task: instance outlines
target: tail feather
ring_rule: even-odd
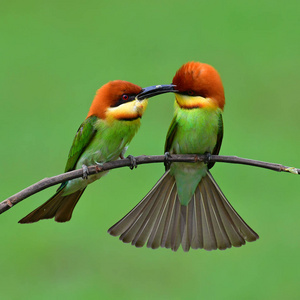
[[[164,203],[166,198],[166,194],[167,194],[171,187],[171,179],[170,177],[166,177],[165,182],[163,185],[162,183],[158,189],[157,187],[156,200],[151,210],[145,218],[143,225],[139,230],[131,244],[134,245],[138,247],[142,247],[146,242],[149,238],[150,234],[155,232],[155,227],[154,229],[155,223],[159,223],[160,216],[163,212]]]
[[[171,248],[173,251],[177,251],[178,247],[179,249],[181,238],[180,222],[181,212],[181,206],[179,201],[178,194],[175,201],[175,209],[173,222],[171,225]]]
[[[190,225],[190,219],[191,209],[189,209],[193,206],[181,206],[181,218],[180,222],[181,236],[181,241],[182,247],[184,251],[189,251],[190,247],[192,228]]]
[[[171,229],[171,225],[174,219],[174,215],[175,207],[177,196],[177,191],[176,187],[175,180],[174,181],[171,193],[168,200],[166,201],[169,201],[168,206],[168,211],[166,217],[165,224],[160,224],[163,229],[161,241],[160,240],[156,241],[163,247],[170,248],[171,246],[171,235],[172,231],[169,229]]]
[[[162,236],[168,213],[170,201],[169,200],[173,190],[175,183],[171,181],[167,191],[166,192],[165,197],[165,201],[163,202],[157,218],[155,222],[151,233],[148,240],[147,247],[151,247],[151,248],[155,249],[159,247]]]
[[[170,178],[163,176],[159,182],[155,186],[138,205],[121,220],[115,225],[113,230],[111,229],[108,231],[113,235],[120,235],[117,233],[122,232],[120,238],[123,242],[127,243],[131,242],[134,246],[141,247],[144,245],[152,231],[152,229],[159,213],[160,208],[170,187]],[[159,183],[164,180],[164,185]]]
[[[130,242],[138,247],[142,247],[143,246],[142,241],[138,239],[143,231],[147,226],[154,211],[157,204],[159,192],[159,188],[152,193],[148,196],[151,197],[152,201],[145,201],[145,205],[139,213],[138,217],[135,222],[130,225],[127,229],[120,237],[120,238],[123,242],[128,243]],[[118,225],[122,226],[122,223]]]
[[[67,196],[65,196],[55,214],[55,221],[58,222],[65,222],[70,220],[72,216],[73,211],[75,207],[83,193],[85,189],[81,190],[80,190]]]
[[[242,239],[249,242],[254,241],[258,239],[258,235],[250,228],[238,214],[231,205],[226,198],[217,184],[214,180],[211,174],[208,171],[208,176],[210,179],[209,183],[215,187],[215,189],[211,189],[214,191],[215,198],[219,196],[219,203],[224,206],[231,219],[233,227],[236,229],[236,233],[241,236]]]
[[[135,237],[132,241],[132,245],[134,245],[138,247],[142,247],[145,243],[149,236],[152,229],[152,226],[158,213],[158,207],[160,203],[163,198],[159,197],[159,193],[156,193],[155,198],[156,196],[156,199],[152,206],[146,214],[146,211],[143,215],[143,218],[140,219],[143,221],[142,224],[136,233]]]
[[[171,248],[175,252],[181,244],[184,251],[189,251],[190,248],[210,250],[219,249],[226,249],[232,246],[238,247],[246,243],[245,241],[255,241],[259,237],[242,219],[233,208],[225,197],[209,172],[202,179],[198,185],[195,192],[187,206],[181,205],[178,197],[176,184],[173,176],[167,171],[141,202],[122,219],[107,231],[114,236],[119,236],[122,241],[136,246],[141,248],[147,241],[147,247],[155,249],[159,247]]]
[[[232,246],[229,239],[218,208],[216,203],[215,196],[213,192],[213,188],[209,186],[209,182],[207,180],[203,180],[203,189],[205,189],[207,196],[208,199],[211,199],[208,205],[211,216],[212,226],[215,238],[214,241],[213,249],[225,249]]]
[[[33,223],[43,219],[48,219],[55,218],[55,221],[60,222],[65,222],[70,220],[72,216],[73,211],[78,201],[85,189],[77,191],[69,195],[63,196],[64,189],[59,189],[54,196],[53,196],[46,202],[30,213],[19,221],[19,223]]]
[[[140,217],[141,213],[143,212],[145,208],[152,198],[153,194],[156,190],[156,189],[164,178],[164,175],[150,191],[131,211],[112,227],[107,231],[112,235],[115,236],[123,235],[135,222],[137,222]]]
[[[201,192],[197,188],[194,195],[192,198],[192,202],[191,204],[193,212],[193,238],[191,242],[191,247],[194,249],[203,249],[203,238],[202,227],[200,201],[199,202],[200,197],[201,196],[196,194]]]
[[[224,245],[224,249],[228,248],[232,246],[238,247],[245,244],[245,239],[240,233],[238,227],[239,225],[246,228],[249,228],[256,236],[255,241],[258,237],[255,232],[251,230],[245,222],[241,219],[227,200],[215,182],[212,177],[207,181],[207,185],[211,187],[213,201],[216,205],[215,209],[219,212],[219,218],[224,228],[223,232],[225,237],[223,241]],[[232,218],[233,214],[238,216],[238,219]],[[227,234],[227,239],[226,237]]]
[[[208,195],[205,188],[202,188],[202,194],[200,189],[200,199],[199,199],[201,207],[201,217],[202,221],[203,237],[203,248],[206,250],[213,250],[217,249],[217,243],[215,233],[216,229],[213,224],[215,220],[213,215],[211,215],[211,199],[208,200]]]

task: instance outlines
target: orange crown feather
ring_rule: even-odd
[[[207,64],[198,62],[188,62],[181,67],[176,73],[173,79],[172,83],[176,85],[176,89],[180,92],[188,92],[190,91],[195,93],[195,96],[201,96],[205,98],[211,98],[215,100],[219,107],[223,110],[225,103],[224,89],[219,73],[211,66]]]

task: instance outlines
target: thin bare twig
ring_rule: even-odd
[[[234,156],[228,156],[210,155],[212,156],[202,155],[187,154],[183,155],[173,155],[167,158],[168,162],[187,162],[191,163],[207,161],[214,162],[219,162],[241,164],[259,167],[281,172],[287,172],[295,174],[300,174],[300,169],[284,166],[283,165],[242,158]],[[43,179],[1,202],[0,205],[0,214],[6,211],[18,203],[30,196],[40,191],[57,184],[73,179],[78,178],[83,176],[83,169],[79,169],[48,178]],[[100,165],[88,166],[88,174],[90,175],[109,170],[128,166],[132,166],[132,160],[128,158],[109,162]],[[166,155],[156,156],[147,156],[146,155],[134,157],[136,165],[154,163],[166,162]]]

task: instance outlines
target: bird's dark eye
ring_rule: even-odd
[[[129,98],[130,97],[126,94],[123,94],[122,96],[122,100],[127,101]]]
[[[195,94],[193,90],[189,90],[188,93],[188,95],[193,96]]]

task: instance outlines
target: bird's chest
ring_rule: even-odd
[[[171,149],[171,153],[182,153],[180,154],[191,153],[203,154],[206,152],[212,152],[216,144],[217,140],[219,121],[219,112],[215,110],[209,109],[192,109],[188,110],[180,110],[177,115],[177,123],[178,121],[177,129]]]

